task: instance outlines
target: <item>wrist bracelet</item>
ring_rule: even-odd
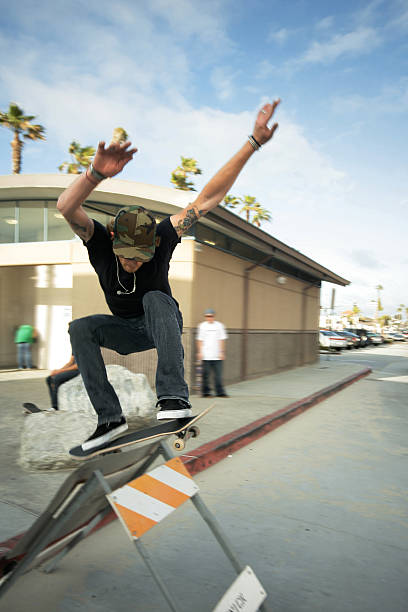
[[[89,168],[87,168],[85,172],[85,176],[88,181],[94,186],[96,187],[98,184],[98,182],[94,181],[88,174],[88,172]]]
[[[260,147],[261,149],[261,144],[257,142],[253,135],[249,135],[248,138],[249,141],[255,151],[259,150]]]
[[[257,141],[253,135],[251,135],[252,138],[258,147],[259,148],[261,148],[262,145]]]
[[[99,182],[107,178],[107,177],[95,170],[92,163],[91,164],[89,168],[91,175],[97,179],[98,181]]]

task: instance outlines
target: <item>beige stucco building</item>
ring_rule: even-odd
[[[228,383],[314,362],[318,355],[318,334],[321,280],[345,286],[348,281],[225,209],[218,207],[199,222],[176,248],[170,265],[170,281],[174,296],[180,304],[184,319],[184,335],[186,377],[192,389],[196,387],[195,332],[206,307],[215,308],[216,316],[228,328],[227,356],[225,364],[225,379]],[[56,209],[57,196],[76,178],[69,175],[15,175],[0,177],[0,368],[16,366],[14,331],[22,323],[34,324],[40,337],[34,348],[34,363],[40,368],[56,368],[69,359],[70,348],[67,326],[71,319],[91,314],[108,312],[96,275],[88,260],[85,248]],[[85,203],[88,214],[104,223],[122,206],[135,204],[144,206],[161,219],[187,205],[195,195],[189,192],[115,179],[102,182]],[[123,357],[104,349],[106,363],[121,363],[135,371],[144,371],[154,383],[155,351]]]

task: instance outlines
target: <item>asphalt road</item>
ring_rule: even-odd
[[[251,566],[268,593],[268,609],[277,612],[384,612],[403,612],[407,611],[408,521],[407,418],[408,346],[401,345],[352,352],[329,358],[353,362],[373,368],[373,373],[195,477],[204,499],[223,527],[242,562]],[[84,609],[88,612],[167,611],[167,607],[135,549],[117,521],[86,540],[67,556],[54,574],[48,575],[37,569],[22,577],[1,601],[1,609],[23,611],[33,603],[44,612],[72,612]],[[232,569],[205,524],[196,513],[192,504],[187,503],[143,537],[143,541],[171,591],[176,594],[181,612],[206,612],[212,609],[235,577]]]

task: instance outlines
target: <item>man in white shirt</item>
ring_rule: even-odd
[[[204,314],[206,320],[198,326],[197,343],[197,349],[198,359],[202,361],[202,396],[207,397],[211,396],[209,382],[210,372],[212,371],[214,375],[214,383],[216,395],[220,397],[228,397],[224,389],[222,378],[222,364],[225,357],[225,342],[227,335],[224,325],[220,322],[215,320],[215,311],[209,308]]]

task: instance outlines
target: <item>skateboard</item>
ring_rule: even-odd
[[[28,402],[23,404],[23,408],[25,413],[28,414],[33,414],[43,412],[39,407],[32,403]]]
[[[150,440],[160,437],[172,435],[176,435],[176,439],[173,443],[173,448],[180,451],[184,449],[186,440],[192,437],[197,437],[201,431],[195,424],[213,408],[213,404],[197,415],[191,417],[176,419],[159,423],[149,428],[139,430],[125,434],[96,449],[91,449],[83,452],[81,444],[69,450],[69,454],[75,459],[80,461],[97,456],[119,451],[125,447]]]

